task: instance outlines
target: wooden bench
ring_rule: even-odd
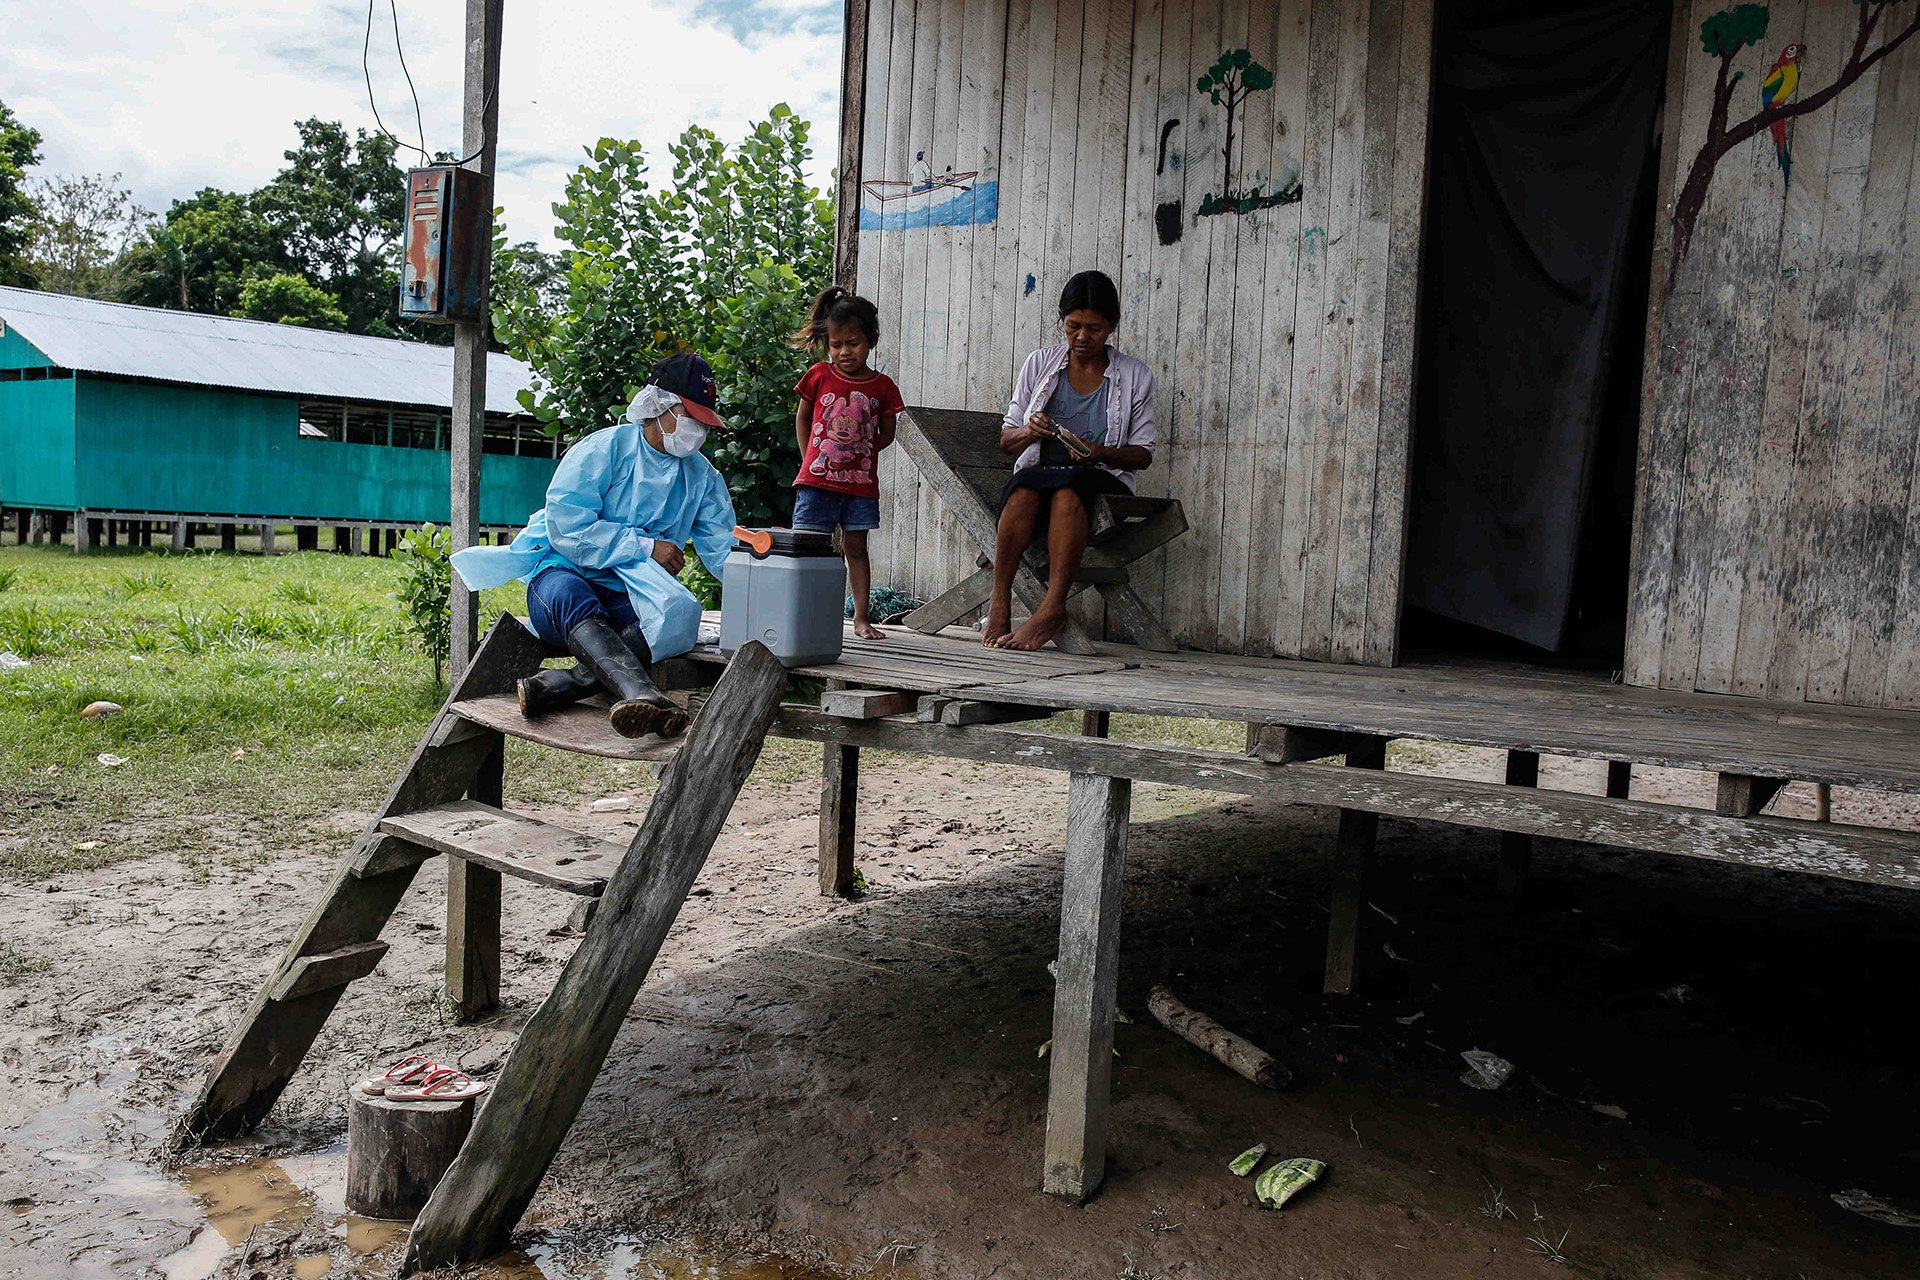
[[[990,599],[1000,498],[1013,471],[1013,460],[997,447],[1001,420],[998,414],[912,406],[899,416],[897,439],[921,474],[982,549],[975,571],[908,616],[905,624],[927,635],[974,615]],[[1136,645],[1159,652],[1176,652],[1174,637],[1132,587],[1128,567],[1189,528],[1178,500],[1104,495],[1094,502],[1089,546],[1075,579],[1074,593],[1091,586],[1102,596],[1111,617]],[[1014,580],[1014,593],[1027,608],[1036,609],[1044,597],[1048,571],[1044,547],[1031,548]],[[1092,639],[1076,620],[1070,619],[1054,641],[1059,649],[1074,654],[1093,654]]]

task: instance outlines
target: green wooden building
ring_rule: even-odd
[[[450,348],[0,287],[0,511],[24,541],[71,534],[80,549],[124,535],[143,542],[170,530],[176,545],[191,545],[202,531],[218,530],[230,547],[236,527],[259,526],[268,549],[276,526],[293,526],[300,547],[317,546],[321,528],[332,527],[340,549],[377,546],[379,533],[450,517],[448,416],[452,383]],[[498,354],[489,357],[480,511],[482,527],[497,534],[516,527],[542,503],[558,451],[515,398],[530,378],[524,363]]]

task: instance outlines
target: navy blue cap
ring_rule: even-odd
[[[647,382],[678,396],[692,417],[710,427],[723,428],[725,424],[715,411],[717,400],[716,382],[710,366],[700,355],[688,353],[663,359],[653,366]]]

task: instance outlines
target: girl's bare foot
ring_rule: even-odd
[[[877,627],[865,620],[856,620],[854,624],[854,632],[857,637],[867,640],[881,640],[886,638],[884,633]]]
[[[1066,618],[1065,610],[1043,610],[1031,616],[1023,626],[1002,640],[997,647],[1027,651],[1038,650],[1051,641],[1064,625]]]
[[[990,609],[982,633],[982,643],[990,647],[1000,647],[1000,642],[1011,632],[1009,610]]]

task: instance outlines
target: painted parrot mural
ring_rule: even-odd
[[[1798,42],[1786,45],[1779,58],[1763,80],[1760,91],[1763,107],[1768,109],[1783,106],[1793,99],[1799,84],[1799,61],[1804,47]],[[1791,184],[1791,120],[1774,118],[1769,125],[1777,160],[1783,175],[1783,186]]]

